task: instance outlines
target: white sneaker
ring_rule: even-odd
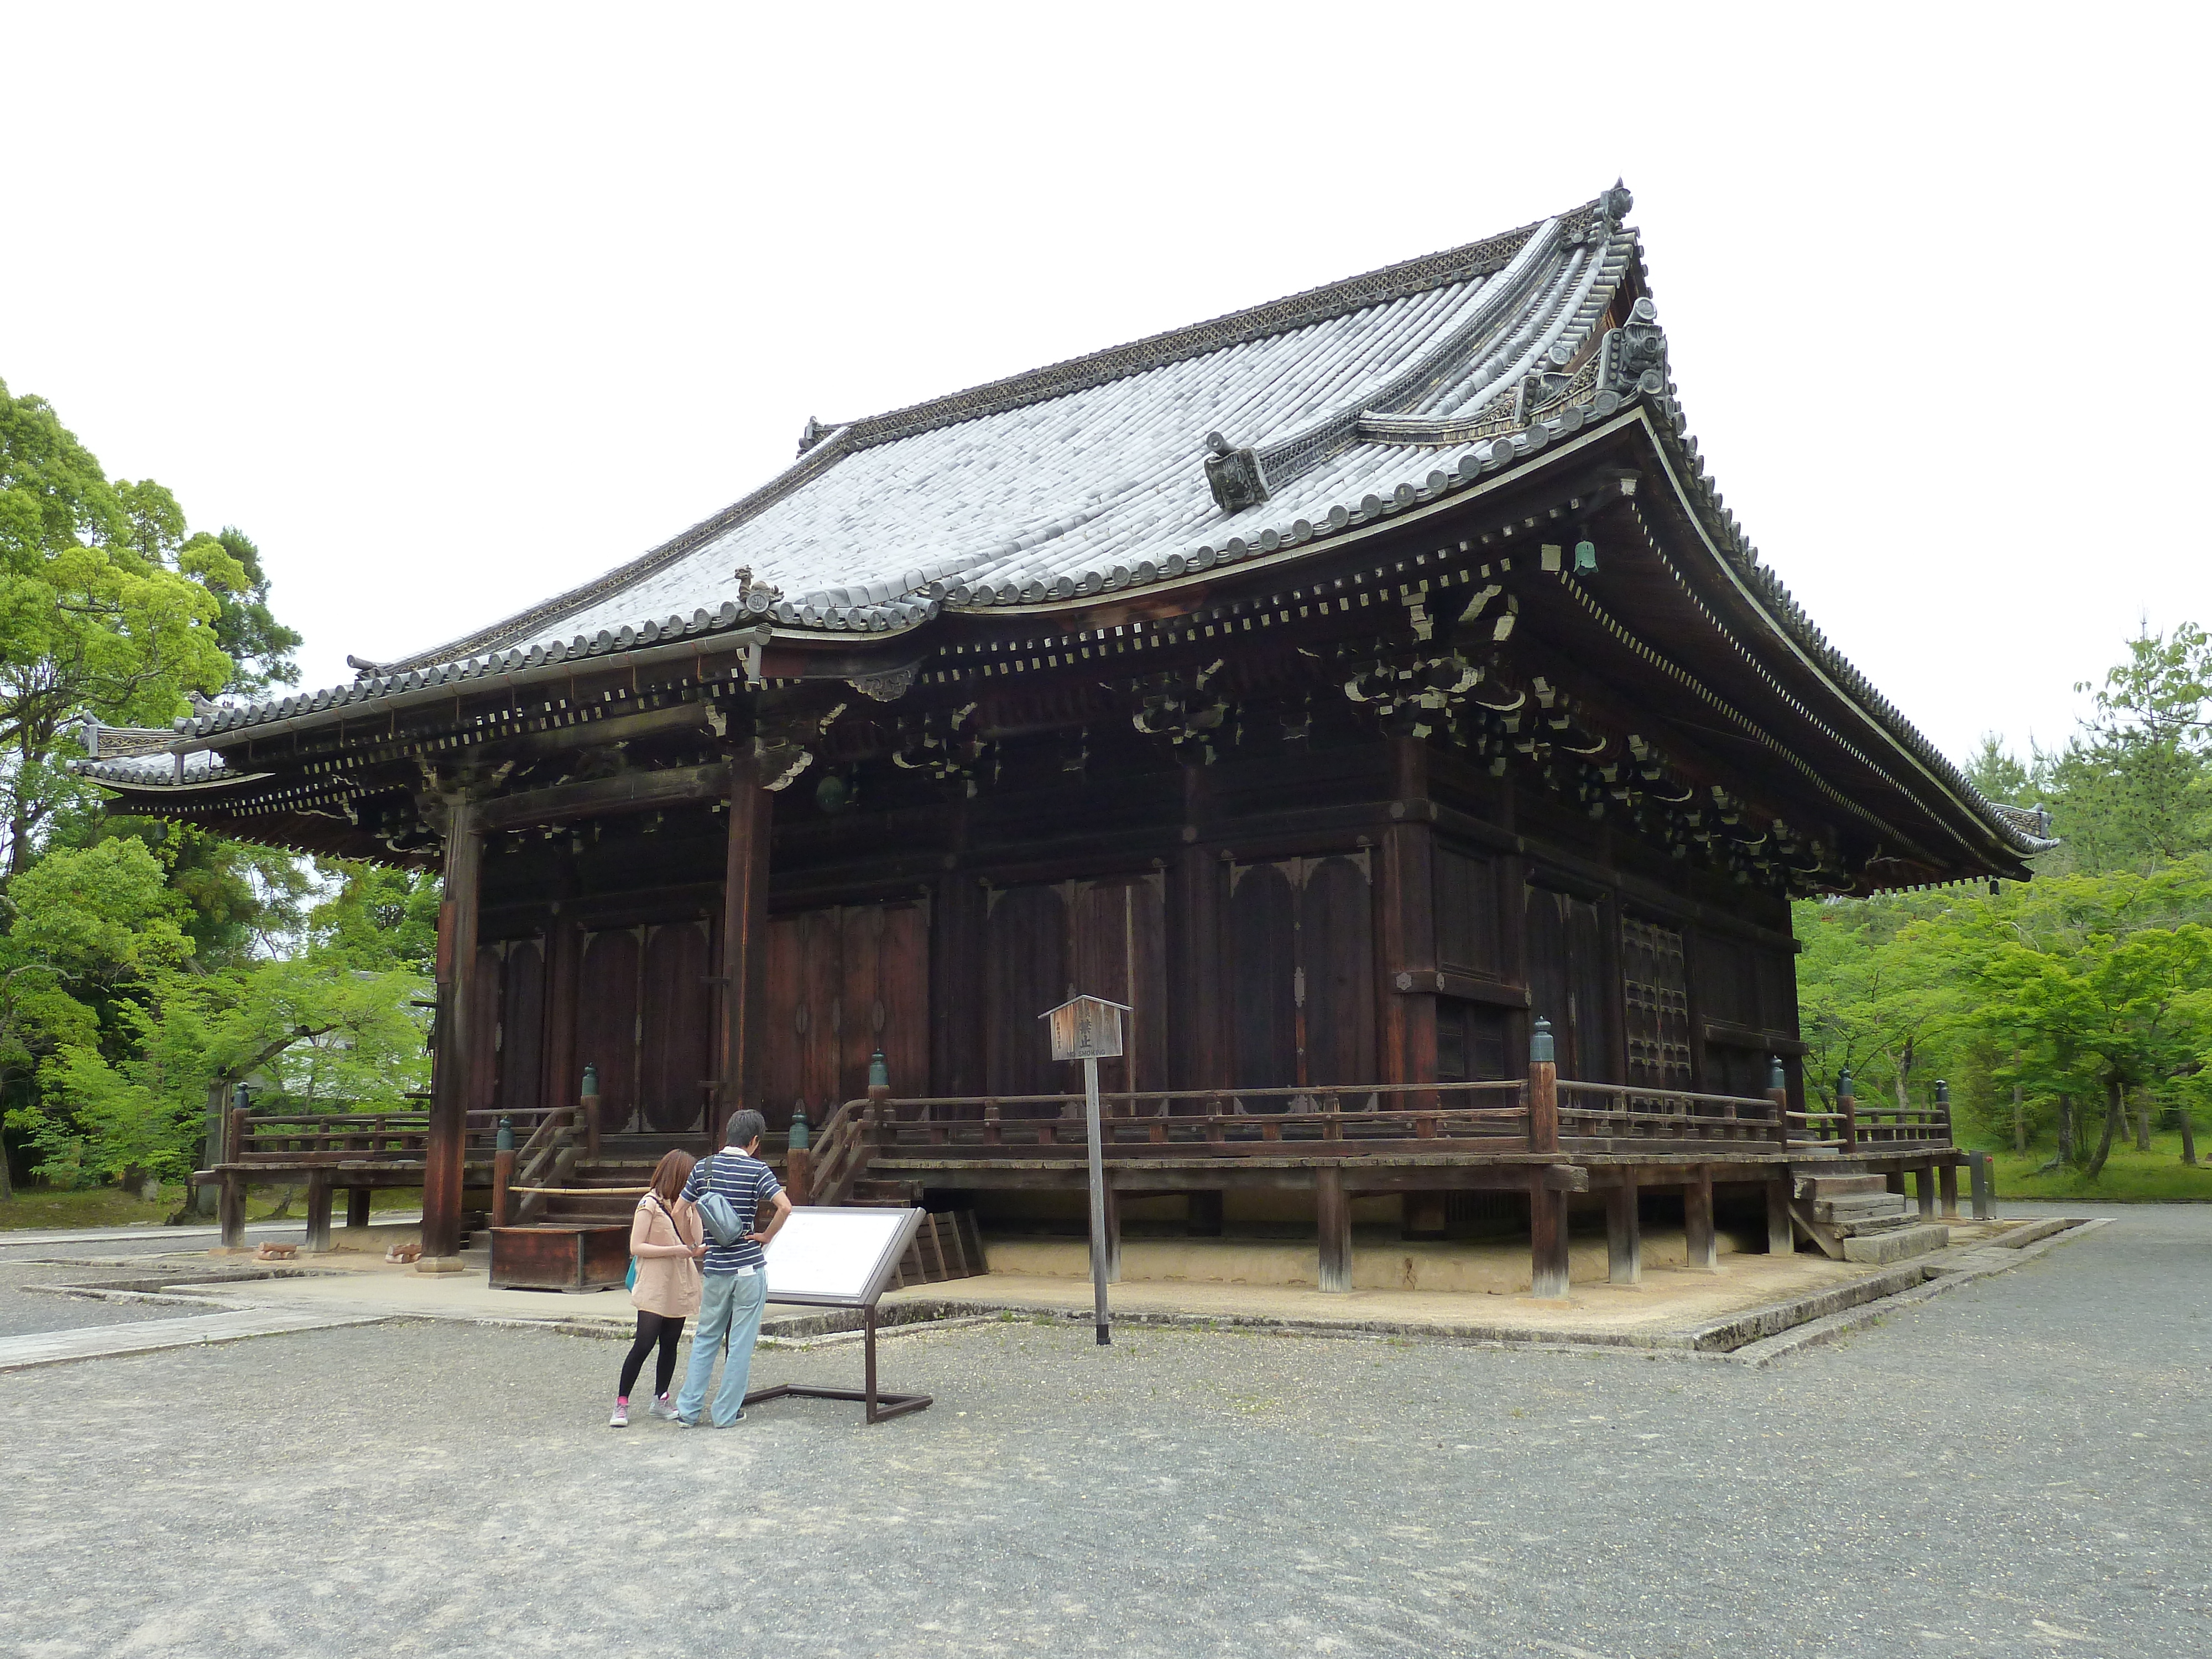
[[[666,1395],[653,1398],[647,1408],[648,1414],[656,1418],[671,1420],[676,1419],[678,1413]]]
[[[610,1418],[608,1426],[614,1428],[625,1428],[629,1425],[626,1404],[619,1400],[616,1404]]]

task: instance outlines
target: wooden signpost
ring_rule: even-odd
[[[1110,1344],[1110,1317],[1108,1302],[1109,1249],[1106,1227],[1101,1117],[1097,1063],[1100,1059],[1120,1058],[1125,1052],[1121,1015],[1131,1011],[1127,1006],[1087,995],[1079,996],[1039,1017],[1048,1021],[1054,1060],[1082,1060],[1085,1069],[1090,1194],[1091,1255],[1097,1340],[1102,1346]]]

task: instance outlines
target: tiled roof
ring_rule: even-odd
[[[1663,368],[1620,375],[1601,351],[1601,320],[1626,278],[1649,295],[1620,187],[1556,218],[1190,327],[814,434],[793,466],[726,510],[606,575],[486,629],[334,688],[205,713],[178,724],[194,738],[515,669],[765,623],[787,634],[898,633],[953,610],[1075,602],[1328,538],[1464,487],[1540,452],[1548,442],[1639,400],[1650,404],[1713,544],[1785,637],[2019,853],[2043,851],[2050,843],[1990,805],[1826,640],[1758,556],[1706,476]],[[1209,433],[1257,453],[1269,497],[1231,514],[1216,504],[1204,466]],[[1638,319],[1656,337],[1648,300]]]

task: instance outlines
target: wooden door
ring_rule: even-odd
[[[1598,902],[1531,884],[1525,892],[1531,1017],[1548,1019],[1553,1032],[1559,1078],[1578,1081],[1612,1082],[1615,1066],[1610,990],[1601,908]]]
[[[1620,928],[1628,1085],[1667,1090],[1686,1090],[1693,1086],[1683,938],[1680,931],[1633,918],[1624,918]]]
[[[629,930],[609,930],[587,934],[579,974],[576,1018],[578,1067],[594,1067],[599,1079],[602,1130],[612,1132],[632,1127],[638,1103],[638,982],[641,951],[637,933]]]
[[[1014,887],[993,891],[986,925],[987,1091],[994,1095],[1046,1094],[1063,1091],[1060,1067],[1050,1060],[1047,1035],[1039,1016],[1067,998],[1072,990],[1067,955],[1067,886],[1057,884]]]
[[[544,953],[538,942],[535,939],[511,941],[505,946],[499,1028],[498,1108],[502,1113],[543,1104],[546,988]]]
[[[1149,875],[1073,883],[1069,907],[1071,983],[1078,994],[1099,996],[1126,1005],[1123,1058],[1100,1063],[1102,1091],[1149,1091],[1166,1088],[1165,953],[1164,876]],[[1060,1086],[1071,1091],[1079,1085],[1079,1068],[1071,1066]]]
[[[769,925],[767,1006],[769,1037],[764,1074],[765,1109],[771,1127],[787,1127],[793,1109],[803,1108],[817,1127],[842,1103],[865,1097],[871,1060],[877,1048],[883,1050],[894,1096],[921,1097],[929,1093],[928,909],[925,902],[842,907],[775,917]]]
[[[1235,1084],[1249,1089],[1372,1082],[1376,1078],[1372,894],[1366,855],[1360,854],[1240,866],[1233,871],[1231,909],[1231,977]]]
[[[638,1108],[647,1127],[663,1133],[713,1133],[718,1127],[707,1122],[712,1069],[712,990],[707,981],[708,948],[704,921],[684,921],[651,927],[642,954]]]

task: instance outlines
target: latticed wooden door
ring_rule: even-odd
[[[1622,918],[1621,955],[1629,1085],[1668,1090],[1686,1090],[1692,1087],[1686,969],[1680,932],[1632,917]]]

